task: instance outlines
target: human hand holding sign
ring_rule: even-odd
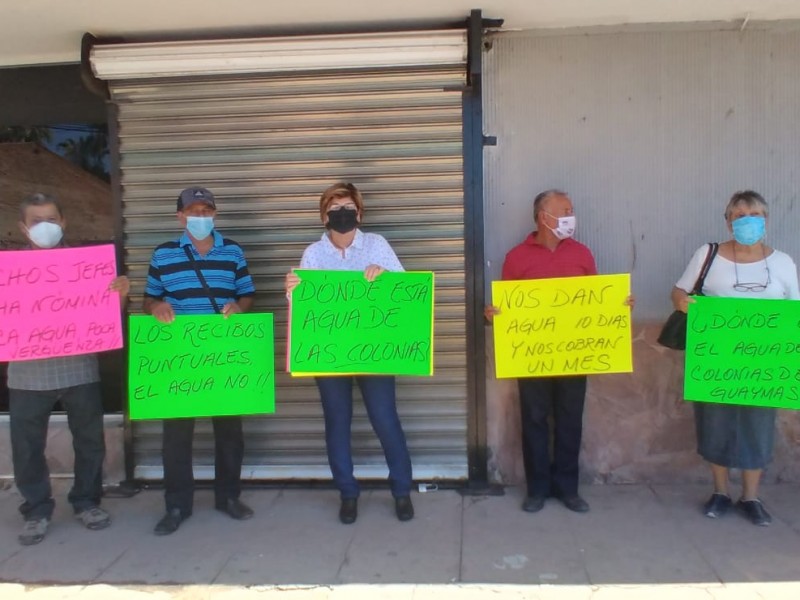
[[[165,301],[158,301],[152,305],[151,314],[159,321],[166,324],[172,323],[175,318],[175,314],[171,305]]]
[[[688,314],[688,307],[690,303],[694,303],[695,299],[680,288],[676,286],[672,291],[671,298],[675,309]]]
[[[486,319],[491,324],[495,315],[500,314],[500,309],[497,307],[492,305],[488,305],[484,307],[484,315]]]
[[[130,289],[130,281],[127,276],[122,275],[115,278],[110,282],[108,289],[111,291],[115,291],[119,293],[122,298],[127,297],[129,293]]]
[[[368,282],[372,282],[386,270],[382,267],[375,264],[371,264],[365,269],[364,274],[365,277]]]
[[[230,315],[243,312],[241,306],[236,302],[231,302],[225,305],[224,305],[221,311],[223,317],[227,319]]]
[[[285,290],[287,295],[291,294],[292,290],[299,285],[300,281],[299,276],[294,272],[296,267],[292,267],[292,268],[285,278]]]

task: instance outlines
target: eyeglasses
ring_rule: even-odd
[[[734,248],[734,258],[735,280],[735,284],[733,285],[733,289],[740,292],[760,292],[765,290],[771,283],[771,278],[768,263],[767,263],[765,251],[762,246],[762,251],[764,251],[764,265],[767,276],[766,283],[739,282],[738,271],[735,253],[735,246]]]

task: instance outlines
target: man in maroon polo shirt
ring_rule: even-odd
[[[559,376],[554,377],[520,378],[518,382],[520,399],[523,459],[527,486],[527,495],[522,507],[526,512],[536,512],[542,509],[548,496],[555,496],[570,510],[583,513],[589,511],[589,505],[578,493],[579,459],[582,431],[582,420],[587,380],[585,376]],[[553,189],[538,194],[534,200],[533,211],[537,229],[506,255],[502,271],[502,280],[517,280],[596,275],[597,271],[592,252],[585,246],[571,238],[575,230],[575,219],[572,202],[565,192]],[[554,421],[554,439],[552,461],[550,455],[550,435],[548,418],[552,410]],[[484,313],[490,321],[498,309],[490,305]]]

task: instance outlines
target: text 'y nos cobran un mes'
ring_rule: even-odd
[[[626,338],[622,336],[580,336],[580,330],[591,327],[617,330],[629,328],[629,315],[612,312],[607,314],[574,316],[567,314],[556,316],[552,314],[540,317],[533,316],[511,319],[506,327],[506,335],[523,337],[512,342],[511,351],[512,358],[526,357],[531,359],[528,364],[528,373],[533,374],[556,372],[579,372],[587,370],[602,372],[610,368],[610,356],[606,351],[616,349]],[[503,293],[500,309],[517,309],[558,308],[598,306],[608,303],[604,295],[615,286],[606,285],[599,289],[580,289],[569,291],[562,289],[527,289],[517,286]],[[565,336],[577,334],[578,337],[569,337],[556,341],[539,342],[535,340],[537,333],[555,333],[561,330]]]

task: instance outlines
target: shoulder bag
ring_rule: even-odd
[[[658,343],[666,347],[677,350],[685,350],[686,344],[687,314],[676,309],[667,319],[658,338]],[[699,275],[691,292],[690,295],[703,295],[702,291],[705,279],[713,261],[718,251],[719,243],[710,243],[707,254]]]

